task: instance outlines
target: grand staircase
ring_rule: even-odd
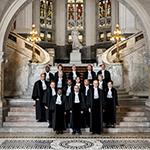
[[[117,124],[116,128],[103,129],[105,133],[108,133],[137,132],[150,132],[150,111],[146,108],[145,104],[146,98],[140,98],[131,96],[130,94],[123,89],[119,90],[118,89],[119,99],[119,107],[117,110]],[[35,118],[35,114],[34,101],[33,101],[28,97],[24,97],[26,98],[10,98],[6,100],[8,101],[10,108],[10,112],[9,110],[8,115],[5,119],[5,121],[3,124],[3,128],[0,128],[0,132],[12,132],[17,133],[21,132],[24,133],[33,132],[44,133],[48,133],[54,131],[50,128],[48,128],[48,123],[46,122],[42,123],[38,122],[36,122]]]

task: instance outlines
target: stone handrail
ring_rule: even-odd
[[[143,42],[142,44],[144,43],[143,38],[144,40],[144,33],[141,31],[139,32],[135,34],[134,34],[126,39],[126,40],[119,42],[119,47],[120,57],[122,58],[128,55],[134,51],[136,51],[136,46],[134,46],[140,43],[140,45],[142,41]],[[116,58],[117,49],[117,45],[116,44],[110,48],[103,53],[102,57],[102,61],[107,64],[109,65],[110,64],[114,63],[114,62]],[[126,49],[130,49],[131,50],[127,52],[127,50],[125,54],[125,51]]]
[[[17,48],[17,49],[24,50],[29,50],[26,52],[30,53],[30,57],[32,56],[32,52],[33,46],[32,48],[32,43],[26,40],[25,38],[14,32],[10,32],[8,39],[12,41],[13,41],[14,44],[12,45],[18,47]],[[50,61],[50,57],[49,53],[42,48],[36,44],[35,45],[35,56],[39,64],[48,64]],[[10,47],[11,45],[8,41],[6,45]]]

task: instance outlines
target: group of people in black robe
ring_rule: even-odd
[[[113,81],[111,80],[111,76],[109,71],[105,69],[105,64],[100,65],[101,69],[97,74],[93,71],[93,67],[89,64],[86,71],[83,76],[83,80],[81,80],[81,76],[79,72],[77,72],[76,65],[72,65],[72,71],[67,75],[63,72],[63,67],[60,63],[58,66],[58,71],[53,75],[50,71],[50,66],[45,66],[45,72],[40,75],[40,80],[36,81],[33,89],[32,98],[35,102],[36,112],[36,120],[39,122],[49,121],[49,128],[53,128],[56,134],[62,134],[64,130],[68,128],[72,128],[72,134],[77,134],[75,133],[81,134],[81,128],[90,128],[90,132],[93,134],[100,134],[103,132],[103,128],[115,127],[116,121],[116,106],[118,105],[118,101],[117,90],[113,86]]]

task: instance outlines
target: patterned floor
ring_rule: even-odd
[[[130,150],[128,149],[135,150],[140,150],[138,149],[145,150],[150,150],[150,138],[101,138],[103,137],[96,138],[92,138],[88,137],[90,138],[1,138],[0,141],[0,149],[7,150],[20,150],[18,149],[25,150],[70,150],[83,150],[110,150],[119,149]]]

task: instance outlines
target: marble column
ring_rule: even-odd
[[[85,21],[86,25],[85,26],[86,30],[85,34],[86,32],[86,46],[90,46],[95,44],[96,42],[96,9],[95,11],[96,5],[96,1],[90,0],[86,0],[85,15]]]
[[[136,18],[131,12],[128,8],[121,3],[119,3],[119,22],[121,29],[123,32],[124,33],[128,33],[126,34],[131,33],[135,33],[137,32],[136,25]]]
[[[65,44],[65,39],[66,35],[65,37],[66,25],[66,13],[65,15],[66,9],[66,0],[56,0],[56,44],[60,46],[64,46]]]
[[[16,19],[16,32],[19,33],[25,33],[23,34],[29,33],[32,29],[32,2],[28,4],[18,15]]]
[[[3,58],[3,52],[0,52],[0,127],[2,127],[3,119],[3,108],[6,104],[4,100],[4,84],[3,86],[4,82],[3,83],[4,79],[4,73]]]
[[[150,66],[148,66],[148,84],[149,82],[148,87],[149,87],[148,90],[148,100],[146,101],[146,105],[150,107]]]
[[[117,0],[113,0],[111,1],[112,7],[111,5],[112,10],[111,8],[112,12],[112,17],[111,15],[112,21],[112,33],[114,30],[117,23],[118,25],[119,21],[119,2]]]
[[[33,0],[32,5],[32,24],[35,24],[36,28],[39,33],[40,29],[40,0]]]

